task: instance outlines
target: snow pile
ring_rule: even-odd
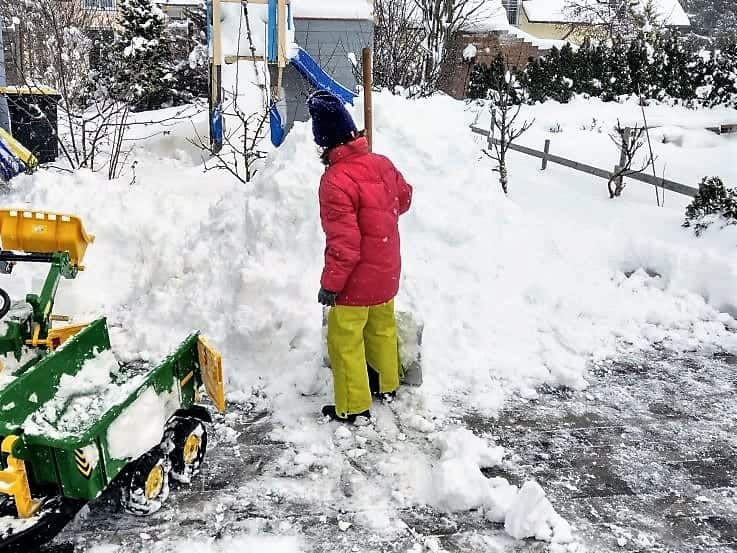
[[[502,447],[491,447],[483,440],[477,437],[469,429],[461,428],[442,432],[434,439],[441,452],[440,462],[433,468],[433,478],[435,497],[433,502],[435,506],[448,511],[462,511],[483,507],[491,511],[493,520],[503,519],[504,514],[517,492],[503,479],[487,479],[479,469],[499,466],[505,453]]]
[[[487,478],[480,469],[496,467],[501,464],[505,451],[500,447],[494,447],[465,428],[443,431],[436,436],[436,442],[441,452],[440,460],[433,469],[434,505],[442,509],[454,512],[482,508],[487,519],[493,522],[504,522],[506,532],[516,539],[531,538],[561,544],[569,544],[573,539],[570,525],[554,510],[541,487],[535,481],[527,481],[520,490],[501,477]]]
[[[477,55],[477,48],[474,44],[470,43],[464,48],[462,55],[464,61],[470,61],[474,59]]]
[[[390,155],[415,188],[414,207],[401,221],[404,270],[397,309],[414,313],[424,324],[422,409],[442,418],[447,397],[459,397],[482,413],[494,413],[515,391],[530,397],[541,383],[583,388],[590,363],[659,344],[674,349],[713,348],[737,349],[730,312],[737,295],[737,265],[732,244],[713,236],[696,239],[681,227],[684,203],[669,195],[665,209],[655,209],[652,188],[628,186],[621,201],[608,201],[603,181],[555,166],[540,174],[538,162],[514,153],[510,159],[511,197],[501,195],[495,174],[466,125],[473,117],[465,104],[443,97],[411,101],[385,94],[375,95],[375,148]],[[277,418],[288,421],[320,410],[299,394],[330,396],[330,375],[321,362],[322,311],[316,300],[324,246],[315,193],[323,170],[308,124],[298,124],[249,185],[242,185],[217,172],[202,173],[189,152],[169,159],[151,143],[138,153],[137,181],[103,182],[85,171],[72,176],[44,171],[15,180],[6,202],[81,215],[98,240],[87,255],[87,270],[73,283],[61,284],[57,309],[89,319],[102,314],[110,316],[112,337],[122,358],[158,360],[194,329],[200,328],[223,352],[230,391],[248,394],[257,385],[271,397]],[[552,114],[541,110],[534,113],[576,128],[603,104],[592,102]],[[576,141],[586,137],[587,149],[578,156],[598,155],[598,132],[576,130]],[[30,277],[19,271],[8,288],[16,295],[26,293]],[[607,124],[620,108],[624,120],[635,108],[615,104],[606,108]],[[554,151],[569,143],[565,133],[554,141]],[[665,119],[669,108],[661,105],[653,114]],[[686,109],[669,112],[686,118]]]
[[[520,489],[514,504],[505,517],[505,530],[513,537],[517,539],[531,538],[561,544],[570,543],[573,539],[570,525],[561,517],[555,511],[540,485],[533,481],[528,481]]]
[[[42,435],[49,438],[60,439],[82,435],[98,421],[103,414],[113,407],[125,401],[142,382],[146,376],[141,374],[129,375],[120,372],[120,367],[111,350],[105,350],[85,362],[75,377],[67,374],[62,375],[57,392],[53,398],[28,417],[22,426],[28,435]]]
[[[22,368],[35,357],[37,356],[37,352],[29,348],[23,348],[20,360],[16,359],[14,354],[9,354],[4,356],[0,356],[1,369],[0,370],[0,393],[9,385],[17,379],[16,375],[21,368]],[[5,409],[6,405],[2,408]]]

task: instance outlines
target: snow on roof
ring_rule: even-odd
[[[299,18],[334,19],[364,19],[373,20],[374,15],[373,10],[373,0],[292,0],[292,8],[293,16]]]
[[[186,6],[200,5],[202,2],[202,0],[155,0],[156,4],[163,5]]]
[[[570,42],[566,40],[544,39],[532,35],[516,27],[510,25],[508,29],[507,28],[508,33],[516,37],[531,43],[542,50],[548,50],[554,47],[560,49]],[[576,45],[571,44],[572,47],[576,48]]]
[[[508,20],[507,13],[500,0],[472,0],[466,7],[469,13],[468,18],[463,30],[470,32],[487,32],[505,30],[510,26]]]
[[[529,22],[568,23],[573,22],[573,16],[567,8],[568,0],[524,0],[523,7]],[[653,0],[653,6],[656,12],[666,25],[679,26],[690,26],[690,21],[679,0]],[[601,0],[577,0],[583,3],[587,2],[593,4]],[[640,2],[635,0],[635,5]]]
[[[373,0],[291,0],[292,9],[294,17],[303,18],[330,19],[366,19],[373,20]],[[155,0],[157,4],[178,6],[199,5],[203,0]]]

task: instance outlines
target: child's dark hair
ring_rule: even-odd
[[[324,148],[320,154],[320,159],[324,166],[330,166],[330,162],[329,157],[330,153],[333,149],[352,141],[358,138],[362,137],[366,137],[366,131],[364,130],[359,131],[352,137],[347,141],[337,145],[330,148]]]

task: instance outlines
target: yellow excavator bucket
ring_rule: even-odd
[[[81,219],[75,216],[44,212],[17,210],[0,210],[0,239],[3,249],[32,253],[45,253],[68,252],[73,265],[80,267],[88,245],[94,241],[94,236],[86,233]]]

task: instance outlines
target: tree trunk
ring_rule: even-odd
[[[499,163],[500,183],[504,193],[507,195],[508,193],[508,173],[505,160],[502,156]]]

